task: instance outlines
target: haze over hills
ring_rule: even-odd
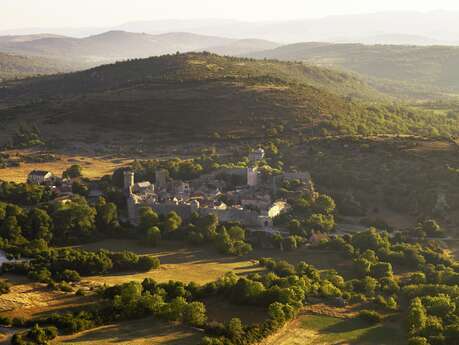
[[[332,68],[338,68],[352,71],[371,78],[378,78],[372,84],[381,90],[386,87],[380,80],[386,80],[407,84],[403,86],[420,91],[427,88],[432,91],[439,90],[449,90],[453,92],[459,91],[459,47],[431,46],[427,47],[417,46],[384,45],[341,44],[319,43],[299,43],[280,47],[271,50],[249,54],[250,57],[302,61]]]
[[[235,39],[253,38],[288,43],[316,41],[358,43],[407,44],[429,45],[433,43],[444,44],[459,44],[459,28],[459,12],[446,11],[418,12],[386,12],[351,15],[330,16],[317,19],[305,19],[301,20],[248,22],[239,20],[217,19],[181,20],[159,20],[135,22],[129,22],[115,27],[93,28],[34,28],[2,31],[0,34],[26,34],[47,32],[67,36],[84,37],[114,30],[142,33],[157,34],[180,31],[204,35],[227,37]]]
[[[203,50],[214,51],[231,55],[248,54],[256,51],[275,48],[280,45],[273,42],[260,40],[236,40],[220,37],[199,35],[187,33],[176,32],[157,35],[141,34],[122,31],[111,31],[100,34],[83,38],[62,37],[64,36],[51,37],[31,36],[36,38],[31,40],[30,36],[12,36],[0,37],[0,51],[29,55],[65,58],[97,60],[113,60],[131,58],[140,58],[174,53],[178,51],[185,52]]]

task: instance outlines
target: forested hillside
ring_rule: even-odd
[[[37,57],[28,57],[16,55],[0,53],[0,81],[34,76],[60,73],[73,71],[84,68],[89,65],[82,63]]]
[[[401,106],[391,102],[361,80],[348,74],[291,62],[261,61],[237,58],[221,57],[213,54],[191,53],[165,56],[106,65],[91,70],[58,76],[52,76],[5,84],[0,91],[0,102],[9,106],[0,112],[5,126],[11,131],[15,123],[32,121],[55,135],[60,133],[59,127],[67,126],[67,130],[79,132],[79,125],[94,128],[103,128],[107,133],[110,129],[143,133],[158,137],[172,137],[176,140],[195,138],[205,139],[214,138],[242,139],[280,135],[378,134],[383,133],[395,134],[448,135],[458,133],[456,118]]]

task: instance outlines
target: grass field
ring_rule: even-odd
[[[51,343],[54,345],[60,344],[75,345],[103,345],[107,344],[128,345],[195,345],[199,343],[202,335],[188,328],[169,323],[164,323],[151,318],[138,320],[104,326],[74,335],[59,337]]]
[[[170,280],[176,280],[184,282],[189,282],[193,281],[197,283],[202,284],[216,280],[228,272],[233,271],[239,274],[257,271],[261,269],[254,260],[245,258],[226,257],[221,255],[210,249],[193,247],[188,247],[181,243],[176,243],[164,242],[157,248],[144,247],[135,241],[117,240],[110,240],[83,246],[87,250],[95,250],[102,248],[116,251],[127,250],[142,254],[156,256],[160,258],[161,262],[161,268],[147,272],[129,274],[118,274],[88,277],[84,280],[95,283],[117,284],[132,281],[141,281],[147,277],[152,278],[160,282],[166,282]]]
[[[25,182],[30,171],[35,170],[44,170],[49,171],[58,176],[61,176],[63,171],[73,164],[78,164],[82,166],[84,176],[90,178],[98,178],[111,173],[117,168],[128,164],[131,160],[116,159],[106,156],[81,156],[59,155],[55,155],[60,159],[52,162],[38,163],[29,163],[21,162],[19,167],[11,167],[4,169],[0,169],[0,180],[16,182]],[[19,154],[33,156],[35,151],[20,150],[22,151],[10,151],[6,152],[14,159]]]
[[[370,325],[364,321],[357,319],[345,319],[328,316],[318,315],[301,315],[286,328],[262,344],[265,345],[346,345],[402,345],[406,343],[403,333],[398,324],[393,324],[389,323],[376,325]]]
[[[31,282],[25,278],[18,276],[6,275],[6,277],[11,284],[10,292],[0,296],[0,312],[2,316],[17,317],[23,317],[27,318],[39,316],[45,314],[79,307],[86,304],[94,302],[94,297],[90,296],[76,296],[72,293],[66,293],[49,289],[45,284]]]
[[[88,277],[84,281],[102,284],[116,284],[131,281],[140,281],[147,277],[152,278],[160,282],[175,280],[186,282],[195,282],[201,284],[213,281],[232,271],[237,274],[242,275],[262,270],[256,260],[262,257],[273,257],[277,259],[282,259],[295,263],[303,260],[315,265],[320,269],[335,268],[339,271],[345,271],[350,269],[350,264],[337,255],[321,251],[302,249],[290,252],[284,252],[268,250],[256,250],[244,257],[230,257],[218,253],[212,248],[194,247],[184,243],[163,241],[158,248],[154,248],[143,246],[137,241],[121,240],[107,240],[82,246],[82,248],[89,250],[97,250],[101,248],[116,251],[128,250],[143,255],[150,255],[159,257],[161,261],[161,268],[142,273],[105,275]]]

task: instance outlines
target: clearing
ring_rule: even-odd
[[[32,163],[27,163],[21,160],[19,166],[0,169],[0,180],[21,183],[26,182],[28,174],[33,170],[44,170],[49,171],[57,176],[61,176],[63,171],[74,164],[79,164],[83,169],[84,176],[88,178],[99,178],[108,174],[112,174],[115,169],[128,165],[131,160],[113,158],[113,156],[80,156],[60,154],[55,154],[57,160],[48,162]],[[6,151],[5,153],[9,154],[12,160],[20,160],[25,156],[33,157],[41,152],[27,150],[14,151]]]
[[[189,328],[171,323],[166,323],[150,318],[108,325],[100,327],[73,335],[69,336],[62,336],[55,339],[51,344],[84,345],[103,345],[107,344],[128,345],[195,345],[200,342],[202,335],[199,333]]]
[[[2,316],[30,318],[39,316],[44,314],[81,307],[83,305],[94,302],[94,297],[88,296],[77,296],[73,293],[67,293],[59,291],[55,291],[48,288],[46,284],[32,282],[25,278],[13,275],[4,275],[11,284],[10,292],[0,296],[0,312]]]
[[[305,261],[321,269],[335,268],[338,272],[347,273],[352,269],[350,261],[343,260],[338,254],[334,253],[303,248],[290,252],[286,252],[267,250],[255,250],[245,257],[232,257],[219,254],[215,249],[206,247],[195,247],[183,242],[176,242],[164,241],[156,248],[144,246],[138,241],[130,240],[107,240],[85,245],[80,247],[87,250],[107,249],[114,251],[128,250],[141,255],[149,255],[159,257],[161,261],[161,268],[147,272],[101,275],[84,278],[84,282],[100,284],[117,284],[132,281],[141,281],[148,277],[160,282],[166,282],[170,280],[181,281],[185,283],[192,282],[203,284],[214,281],[231,271],[241,275],[263,271],[263,268],[259,266],[257,260],[263,257],[271,257],[288,261],[295,264],[300,261]]]
[[[398,324],[387,323],[374,325],[370,325],[366,322],[359,319],[350,319],[321,315],[313,315],[303,314],[278,333],[262,343],[265,345],[302,345],[306,344],[311,345],[336,345],[340,344],[353,345],[402,345],[406,343],[404,335]]]

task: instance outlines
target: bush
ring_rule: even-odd
[[[65,292],[73,292],[73,289],[68,282],[64,281],[62,282],[58,285],[59,290]]]
[[[5,316],[0,316],[0,325],[6,326],[10,326],[12,322],[10,318]]]
[[[429,345],[429,344],[426,338],[422,337],[413,337],[408,340],[408,345]]]
[[[156,257],[146,256],[141,256],[139,259],[137,266],[140,270],[144,271],[148,271],[152,269],[156,269],[160,267],[160,259]]]
[[[382,321],[382,316],[378,312],[370,310],[363,310],[359,312],[358,317],[363,320],[368,322],[374,324],[378,323]]]
[[[0,294],[4,294],[9,292],[10,290],[10,286],[7,281],[0,281]]]
[[[72,282],[79,282],[81,279],[80,275],[77,271],[73,270],[65,269],[59,276],[59,277],[61,281]]]

